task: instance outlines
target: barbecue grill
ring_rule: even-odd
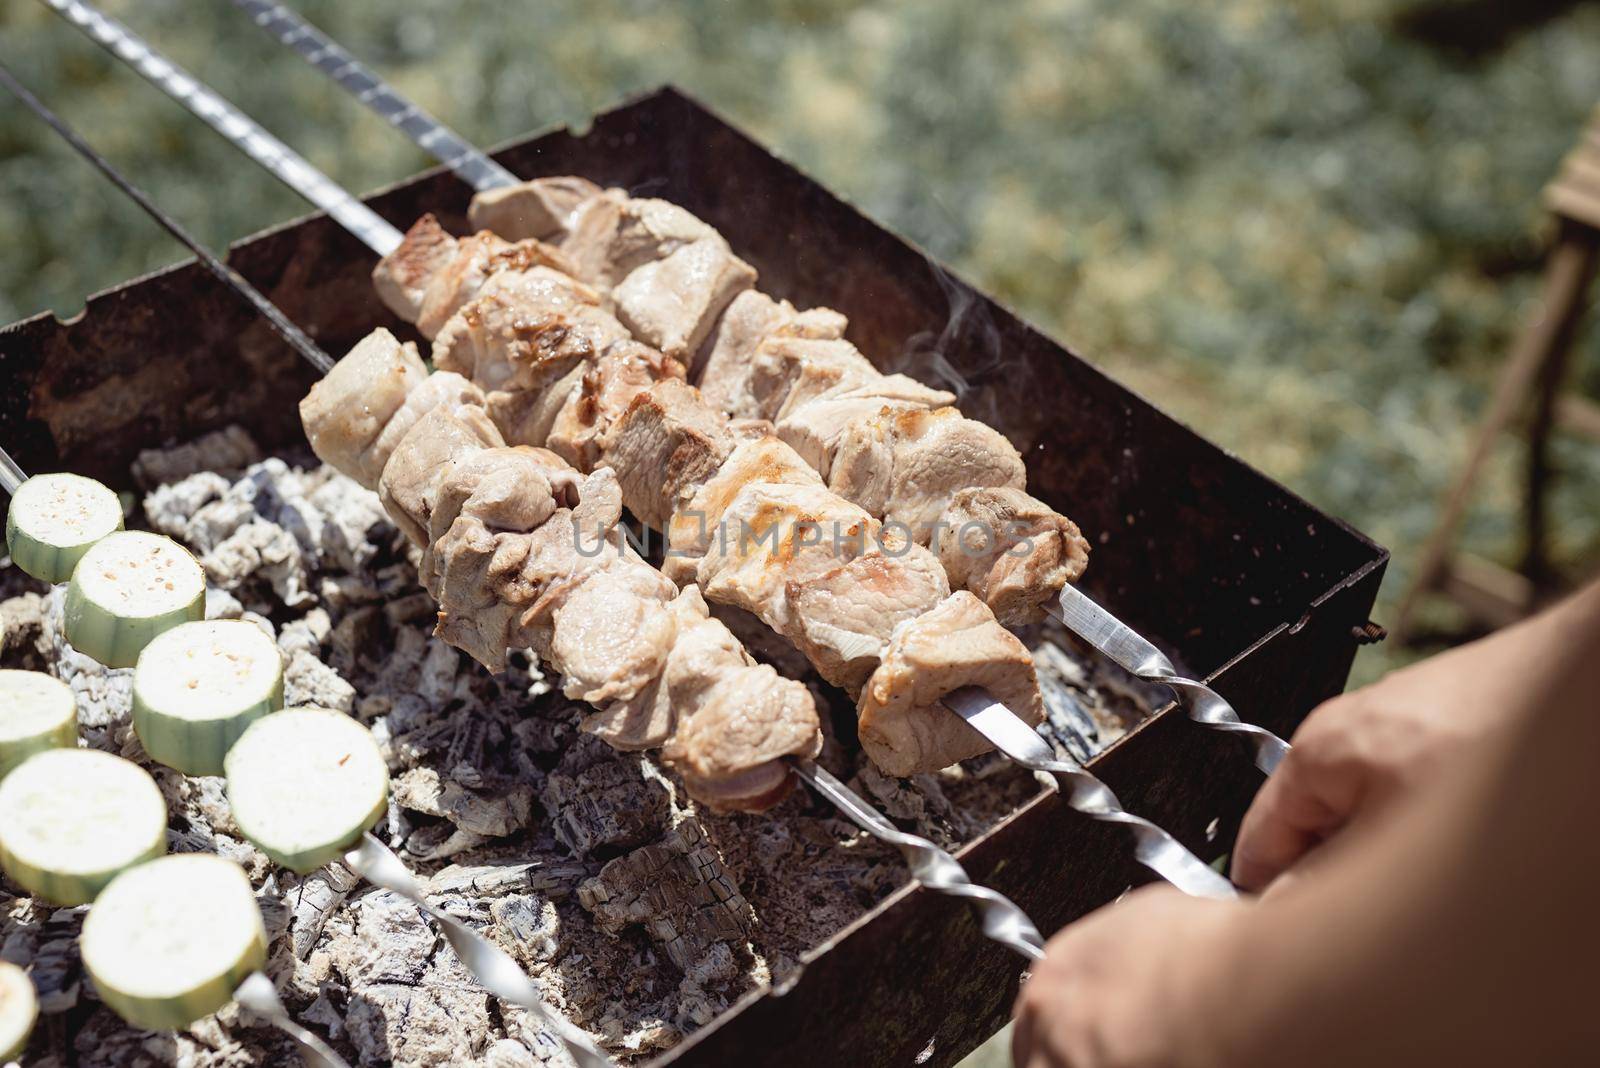
[[[943,354],[971,386],[962,407],[1003,429],[1027,458],[1034,494],[1075,516],[1099,549],[1085,583],[1088,591],[1138,629],[1163,639],[1176,660],[1219,685],[1245,718],[1286,735],[1312,705],[1341,689],[1386,562],[1384,551],[1168,419],[863,217],[681,93],[666,89],[600,116],[583,137],[559,130],[503,149],[499,159],[518,175],[574,174],[677,202],[715,226],[759,272],[766,291],[801,305],[831,305],[851,318],[850,338],[870,353],[908,353],[908,339],[944,334]],[[299,440],[293,407],[312,379],[293,354],[212,277],[190,264],[102,293],[70,324],[42,315],[0,332],[0,370],[22,386],[0,401],[0,435],[28,470],[71,469],[124,486],[137,450],[238,422],[271,447]],[[812,951],[804,971],[782,990],[753,993],[661,1058],[659,1063],[779,1063],[822,1055],[843,1063],[951,1063],[1000,1025],[1014,992],[1016,960],[983,940],[965,909],[909,886]],[[1169,707],[1135,730],[1091,765],[1127,802],[1209,857],[1224,850],[1260,777],[1237,742],[1200,729]],[[1046,928],[1058,927],[1143,878],[1118,832],[1074,818],[1053,794],[1035,798],[960,854],[974,878],[1009,895]],[[329,220],[318,217],[271,230],[236,247],[231,262],[329,350],[341,353],[376,325],[415,337],[384,308],[370,287],[370,254]],[[465,199],[455,179],[436,170],[371,198],[372,207],[399,227],[429,210],[460,233]]]

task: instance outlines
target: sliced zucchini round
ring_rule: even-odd
[[[38,1015],[38,1001],[32,982],[21,968],[9,962],[0,961],[0,1064],[19,1058],[26,1045]]]
[[[267,941],[262,918],[249,881],[238,864],[209,854],[183,854],[164,857],[125,871],[109,884],[88,911],[80,938],[81,957],[102,1000],[132,1025],[151,1030],[181,1029],[227,1005],[242,980],[265,966]]]
[[[275,862],[303,875],[338,857],[386,813],[389,781],[387,767],[377,743],[367,728],[343,713],[312,707],[291,708],[256,720],[242,735],[224,759],[227,793],[234,819],[246,838]]]
[[[255,624],[244,620],[214,620],[181,624],[153,639],[138,657],[133,682],[132,723],[147,753],[155,760],[190,775],[222,775],[225,755],[252,722],[283,707],[283,659],[274,640]]]
[[[204,618],[205,573],[192,554],[170,538],[143,531],[121,531],[105,537],[83,555],[71,576],[65,603],[65,635],[75,649],[114,669],[134,666],[141,651],[152,639],[179,624]]]
[[[90,902],[122,870],[165,853],[167,814],[163,798],[152,776],[132,762],[98,750],[66,748],[38,752],[21,763],[0,784],[0,868],[32,894],[56,905],[69,906]]]
[[[0,780],[30,755],[46,749],[76,747],[78,732],[75,698],[70,688],[58,679],[41,672],[5,669],[0,671]]]
[[[86,550],[108,535],[123,528],[123,510],[117,494],[100,482],[70,473],[55,473],[33,476],[21,485],[12,499],[6,525],[6,538],[13,561],[26,573],[52,584],[66,582]]]

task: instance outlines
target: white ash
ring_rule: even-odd
[[[230,426],[188,442],[162,449],[142,450],[132,466],[132,473],[137,485],[147,490],[178,481],[201,471],[238,471],[261,459],[261,452],[247,431],[237,426]]]
[[[431,636],[436,608],[417,584],[411,553],[370,494],[327,468],[262,454],[235,429],[174,449],[145,453],[136,466],[146,522],[196,550],[208,567],[207,617],[249,619],[274,636],[286,658],[286,699],[346,710],[371,726],[389,762],[394,788],[389,813],[377,830],[416,868],[431,902],[494,939],[530,971],[552,1007],[596,1036],[619,1062],[647,1058],[708,1023],[749,990],[793,976],[801,956],[907,881],[902,858],[803,792],[763,816],[701,812],[649,754],[618,753],[576,728],[581,711],[521,652],[494,678]],[[237,834],[220,778],[188,778],[150,764],[128,722],[130,673],[110,671],[69,649],[60,631],[59,600],[12,573],[0,579],[0,663],[55,671],[78,695],[87,744],[126,755],[151,769],[170,804],[169,848],[212,851],[239,861],[254,882],[274,939],[268,970],[293,1014],[361,1064],[570,1065],[560,1043],[528,1011],[488,998],[417,909],[334,865],[302,878],[276,868]],[[82,974],[75,942],[83,910],[47,910],[0,882],[0,956],[28,966],[50,1016],[27,1053],[30,1064],[227,1066],[295,1063],[292,1049],[259,1019],[232,1007],[174,1036],[135,1031],[102,1006]],[[1032,778],[994,756],[912,781],[888,780],[867,766],[853,743],[828,737],[821,761],[909,828],[953,846],[981,832],[1040,790]],[[1033,643],[1053,715],[1041,732],[1059,746],[1102,746],[1140,715],[1138,702],[1060,647],[1063,636],[1047,632]],[[756,651],[803,678],[844,723],[849,710],[761,628],[740,625]]]

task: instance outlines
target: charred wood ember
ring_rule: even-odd
[[[546,782],[542,800],[553,821],[554,834],[578,857],[609,857],[656,840],[665,829],[670,816],[670,798],[663,783],[645,776],[640,756],[616,752],[587,738],[574,742]]]
[[[683,820],[658,842],[645,846],[609,862],[596,877],[583,883],[578,889],[579,902],[592,913],[599,928],[615,934],[630,926],[641,926],[680,971],[688,971],[718,944],[743,947],[754,919],[751,908],[734,883],[718,853],[695,820]]]

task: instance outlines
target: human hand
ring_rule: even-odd
[[[1517,714],[1525,702],[1528,654],[1541,639],[1537,629],[1524,625],[1392,673],[1373,685],[1330,699],[1312,712],[1292,738],[1293,750],[1259,792],[1243,822],[1234,851],[1232,877],[1243,889],[1261,890],[1314,849],[1353,822],[1383,812],[1392,801],[1428,781],[1466,749]]]
[[[1224,956],[1228,925],[1246,906],[1188,897],[1163,884],[1141,889],[1067,927],[1048,942],[1045,959],[1035,965],[1016,1002],[1012,1052],[1015,1068],[1132,1068],[1213,1062],[1203,1047],[1215,1008],[1208,1003],[1222,984],[1213,979]]]

